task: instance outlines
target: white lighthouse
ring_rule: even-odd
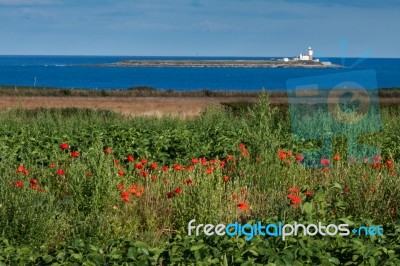
[[[313,51],[311,47],[309,47],[308,52],[307,54],[300,54],[298,58],[300,60],[308,60],[306,61],[311,60],[309,61],[313,60]]]
[[[311,47],[310,48],[309,46],[308,51],[309,60],[313,60],[313,51]]]

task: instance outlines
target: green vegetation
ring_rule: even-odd
[[[382,111],[383,131],[376,133],[363,133],[360,142],[379,147],[382,151],[381,157],[369,158],[367,162],[352,163],[346,155],[346,138],[338,137],[333,140],[335,157],[325,168],[308,169],[301,164],[299,154],[322,145],[320,141],[292,141],[287,109],[272,108],[264,94],[257,105],[237,107],[242,111],[232,113],[232,107],[216,107],[191,120],[182,120],[173,117],[155,118],[127,118],[112,112],[72,109],[27,111],[23,110],[1,111],[0,116],[0,232],[0,265],[50,265],[54,263],[76,265],[120,265],[124,263],[135,265],[198,265],[200,260],[205,265],[266,265],[271,262],[280,265],[320,264],[325,265],[398,265],[400,261],[400,229],[399,225],[400,181],[396,171],[400,156],[399,117],[400,107],[385,107]],[[278,237],[256,237],[250,241],[245,241],[244,237],[186,236],[187,223],[192,219],[205,223],[253,222],[258,221],[291,223],[295,221],[305,223],[323,222],[337,224],[345,222],[351,226],[380,225],[384,228],[384,236],[290,237],[284,241]]]

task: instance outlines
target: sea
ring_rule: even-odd
[[[320,60],[345,66],[341,68],[249,68],[227,67],[101,67],[92,65],[118,62],[125,60],[193,60],[222,59],[243,60],[247,59],[258,60],[273,59],[269,57],[173,57],[119,56],[28,56],[24,55],[16,56],[0,56],[0,86],[23,86],[57,88],[72,88],[101,90],[126,89],[138,86],[149,86],[162,90],[192,91],[197,90],[241,91],[270,90],[285,90],[288,79],[293,79],[344,73],[362,70],[372,70],[376,80],[376,87],[381,88],[391,88],[400,87],[400,58],[321,58]]]

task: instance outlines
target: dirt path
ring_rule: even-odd
[[[208,107],[223,102],[240,101],[240,98],[231,97],[227,98],[217,97],[124,97],[41,97],[36,97],[0,96],[0,109],[22,108],[26,109],[45,108],[66,108],[70,107],[83,108],[104,109],[116,111],[126,115],[130,115],[134,116],[139,115],[153,115],[160,116],[169,114],[184,117],[192,117],[199,114]],[[246,100],[256,101],[256,98],[246,98]]]

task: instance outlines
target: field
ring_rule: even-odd
[[[273,107],[265,94],[261,94],[256,105],[236,104],[202,106],[192,119],[182,119],[176,116],[150,117],[128,117],[112,111],[73,108],[28,110],[17,108],[0,112],[0,264],[11,265],[41,264],[96,265],[257,265],[398,265],[400,261],[400,183],[397,163],[400,158],[400,107],[393,105],[381,107],[382,131],[374,133],[361,132],[359,142],[380,148],[381,153],[356,161],[348,156],[347,138],[334,137],[332,158],[321,158],[320,168],[306,168],[303,163],[303,153],[322,146],[322,140],[309,141],[293,140],[288,109]],[[228,224],[233,222],[250,223],[261,221],[265,223],[318,223],[335,224],[346,223],[353,227],[379,225],[384,228],[384,236],[293,236],[283,240],[279,237],[257,236],[246,242],[246,237],[212,236],[187,236],[188,222],[194,219],[199,223]]]

